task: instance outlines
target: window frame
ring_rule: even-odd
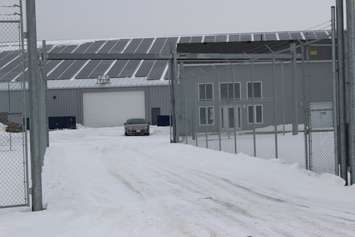
[[[236,81],[230,82],[226,81],[224,82],[220,82],[219,85],[219,96],[220,94],[219,99],[222,101],[241,101],[242,97],[242,87],[241,82],[234,82]],[[237,98],[228,98],[226,99],[222,98],[222,85],[229,85],[227,84],[232,84],[233,86],[233,92],[235,92],[234,88],[235,84],[238,84],[239,86],[239,96],[241,97]],[[229,88],[227,86],[227,94]]]
[[[215,106],[209,105],[205,105],[207,106],[199,106],[198,112],[199,124],[200,127],[214,126],[216,121],[216,115]],[[207,109],[205,110],[206,120],[206,124],[202,124],[201,121],[201,109],[203,108]],[[213,121],[210,125],[208,122],[209,121],[208,114],[209,108],[212,108],[213,110]]]
[[[247,116],[248,124],[251,125],[256,124],[254,125],[259,125],[264,124],[264,105],[262,104],[250,104],[248,105],[247,106]],[[261,107],[261,122],[257,122],[256,107],[259,106]],[[249,109],[249,107],[252,107],[253,109],[253,121],[255,122],[250,122]]]
[[[198,91],[198,100],[201,101],[213,101],[214,99],[214,83],[205,82],[202,82],[198,83],[197,89]],[[212,91],[212,98],[210,99],[201,99],[201,95],[200,86],[202,85],[211,85]],[[206,88],[205,91],[205,92],[207,92]],[[206,97],[207,97],[207,93],[206,93]]]
[[[263,82],[261,81],[247,81],[246,84],[246,91],[247,99],[263,99]],[[260,87],[261,91],[260,95],[262,96],[259,97],[255,97],[255,96],[254,94],[252,98],[249,94],[249,85],[250,83],[254,84],[255,83],[260,83]]]
[[[255,113],[254,109],[254,105],[247,105],[247,116],[248,124],[250,125],[255,124],[255,114],[254,111]],[[249,108],[252,107],[253,114],[252,118],[253,116],[253,122],[250,122],[250,117]]]
[[[255,112],[255,118],[256,124],[264,124],[264,105],[260,104],[256,104],[255,106],[254,104]],[[256,109],[259,105],[261,108],[261,122],[257,122],[257,111]]]

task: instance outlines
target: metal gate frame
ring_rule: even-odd
[[[333,112],[334,114],[333,108],[318,109],[312,108],[311,104],[309,104],[306,110],[305,133],[306,137],[305,137],[307,145],[308,161],[307,159],[308,169],[312,171],[317,171],[315,166],[317,161],[324,159],[325,154],[315,154],[315,143],[320,140],[316,138],[316,135],[324,134],[329,132],[334,133],[330,137],[334,139],[336,130],[334,129]],[[313,126],[312,121],[312,112],[328,112],[332,113],[332,118],[331,116],[332,121],[328,121],[331,123],[331,126],[322,128],[318,128]],[[333,140],[331,145],[333,146],[333,151],[327,156],[334,156],[326,159],[332,159],[334,163],[334,170],[331,172],[336,175],[339,175],[339,165],[336,153],[336,148],[335,141]],[[321,144],[325,146],[329,144]]]
[[[23,5],[22,0],[16,0],[14,5],[6,6],[2,6],[3,8],[7,8],[11,9],[11,11],[15,9],[15,13],[11,14],[2,14],[4,15],[9,17],[9,18],[13,17],[15,19],[0,19],[0,27],[3,25],[8,25],[12,27],[18,31],[18,39],[14,39],[11,45],[16,48],[19,52],[18,56],[20,59],[18,64],[21,70],[20,75],[17,82],[7,82],[7,89],[9,96],[9,110],[7,114],[9,116],[14,116],[17,118],[15,120],[20,127],[21,131],[22,132],[18,133],[21,137],[21,148],[23,171],[23,190],[24,196],[20,198],[24,202],[17,202],[9,203],[4,205],[0,205],[0,209],[3,208],[8,208],[28,206],[30,205],[29,171],[28,156],[28,142],[27,119],[28,115],[27,106],[27,87],[25,77],[26,68],[25,49],[25,39],[23,13]],[[18,92],[23,95],[21,96],[22,110],[21,112],[11,112],[11,92]],[[12,151],[12,135],[13,134],[9,133],[10,139],[10,151]],[[0,42],[1,45],[1,39]]]
[[[334,127],[326,129],[313,129],[310,120],[310,109],[306,106],[303,111],[297,111],[300,113],[304,114],[304,131],[303,129],[305,145],[305,169],[312,171],[316,171],[313,166],[313,162],[316,158],[313,151],[314,147],[315,136],[311,136],[321,132],[335,132]],[[187,119],[186,115],[187,113],[185,105],[183,105],[182,108],[184,114],[177,115],[178,118],[188,121],[193,121],[192,124],[190,134],[193,140],[191,144],[195,143],[196,146],[199,146],[198,134],[196,131],[196,126],[197,106],[192,113],[192,117]],[[196,60],[187,60],[179,59],[177,85],[181,84],[181,80],[184,76],[184,64],[194,64],[198,65],[203,63],[199,54],[190,54],[190,58],[196,58]],[[214,110],[215,116],[218,126],[217,131],[218,141],[218,150],[222,150],[220,124],[218,121],[220,118],[220,99],[217,99],[218,106]],[[275,64],[279,58],[278,57],[284,50],[279,51],[281,52],[273,52],[260,60],[264,62],[266,61],[272,63],[274,72],[275,68]],[[214,58],[213,63],[222,63],[227,64],[234,61],[237,61],[238,57],[232,58],[234,56],[226,55],[219,55],[218,58]],[[295,71],[296,59],[302,59],[302,73],[304,73],[304,58],[296,53],[294,56],[285,54],[289,57],[289,63],[293,65],[292,72],[293,70],[292,76],[295,77]],[[187,123],[189,122],[184,122],[180,125],[180,131],[183,130],[184,134],[178,140],[183,143],[190,144],[188,140]],[[328,162],[333,162],[334,159],[334,172],[332,169],[331,173],[338,175],[337,170],[338,167],[336,162],[335,146],[333,151],[331,151],[331,161],[328,158]],[[208,132],[201,132],[200,136],[203,141],[200,142],[203,147],[209,148],[208,139]],[[278,125],[274,124],[275,132],[274,130],[275,138],[275,157],[278,158]],[[244,60],[247,60],[253,68],[254,62],[258,59],[257,55],[246,54]],[[256,127],[254,124],[251,132],[253,135],[253,145],[254,155],[255,157],[257,152],[256,143]],[[305,92],[302,99],[295,100],[295,108],[297,108],[300,100],[305,104],[306,104],[309,99]],[[297,122],[292,121],[292,131],[294,135],[302,131],[298,131]],[[236,142],[236,138],[238,134],[235,130],[231,132],[234,134],[234,152],[237,153],[238,148]],[[302,55],[304,55],[304,46],[313,44],[317,42],[317,40],[306,43],[301,43],[300,46],[302,51]],[[291,52],[296,52],[296,44],[291,45]],[[304,90],[306,86],[303,74],[302,86]],[[181,92],[177,92],[180,97],[184,97]],[[274,121],[277,112],[274,109]],[[209,54],[203,59],[208,59]],[[197,101],[190,101],[190,103],[195,103]],[[333,109],[327,110],[333,113]],[[280,57],[280,62],[282,58],[284,61],[285,58]],[[296,78],[292,81],[294,82]],[[274,81],[270,83],[275,83]]]

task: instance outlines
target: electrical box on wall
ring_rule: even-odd
[[[312,129],[321,129],[332,128],[333,126],[333,109],[332,102],[316,102],[310,104],[310,119],[312,127]]]

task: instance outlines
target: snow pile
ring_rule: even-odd
[[[2,123],[0,123],[0,131],[5,131],[7,126],[8,125],[6,125]]]
[[[85,128],[74,131],[57,131],[51,133],[51,147],[47,152],[44,176],[48,211],[37,213],[9,210],[0,210],[0,236],[17,236],[36,237],[59,236],[63,237],[76,236],[155,236],[228,236],[232,237],[261,236],[279,237],[284,236],[306,236],[355,237],[355,188],[346,188],[338,177],[327,175],[318,175],[304,171],[295,165],[286,165],[274,160],[265,160],[253,158],[246,155],[235,155],[179,144],[169,144],[169,129],[154,128],[152,137],[124,137],[122,128],[91,129]]]

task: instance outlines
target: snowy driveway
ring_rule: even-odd
[[[51,147],[47,155],[45,171],[46,197],[48,204],[48,211],[33,214],[22,210],[0,210],[0,236],[42,237],[53,236],[59,237],[80,236],[143,236],[166,236],[248,237],[270,236],[301,237],[313,236],[326,237],[355,237],[355,187],[343,188],[341,180],[329,175],[320,176],[305,171],[293,165],[284,165],[277,161],[252,158],[245,155],[235,155],[179,144],[169,144],[167,129],[156,129],[151,137],[124,137],[122,128],[109,129],[80,129],[76,131],[51,132]]]

